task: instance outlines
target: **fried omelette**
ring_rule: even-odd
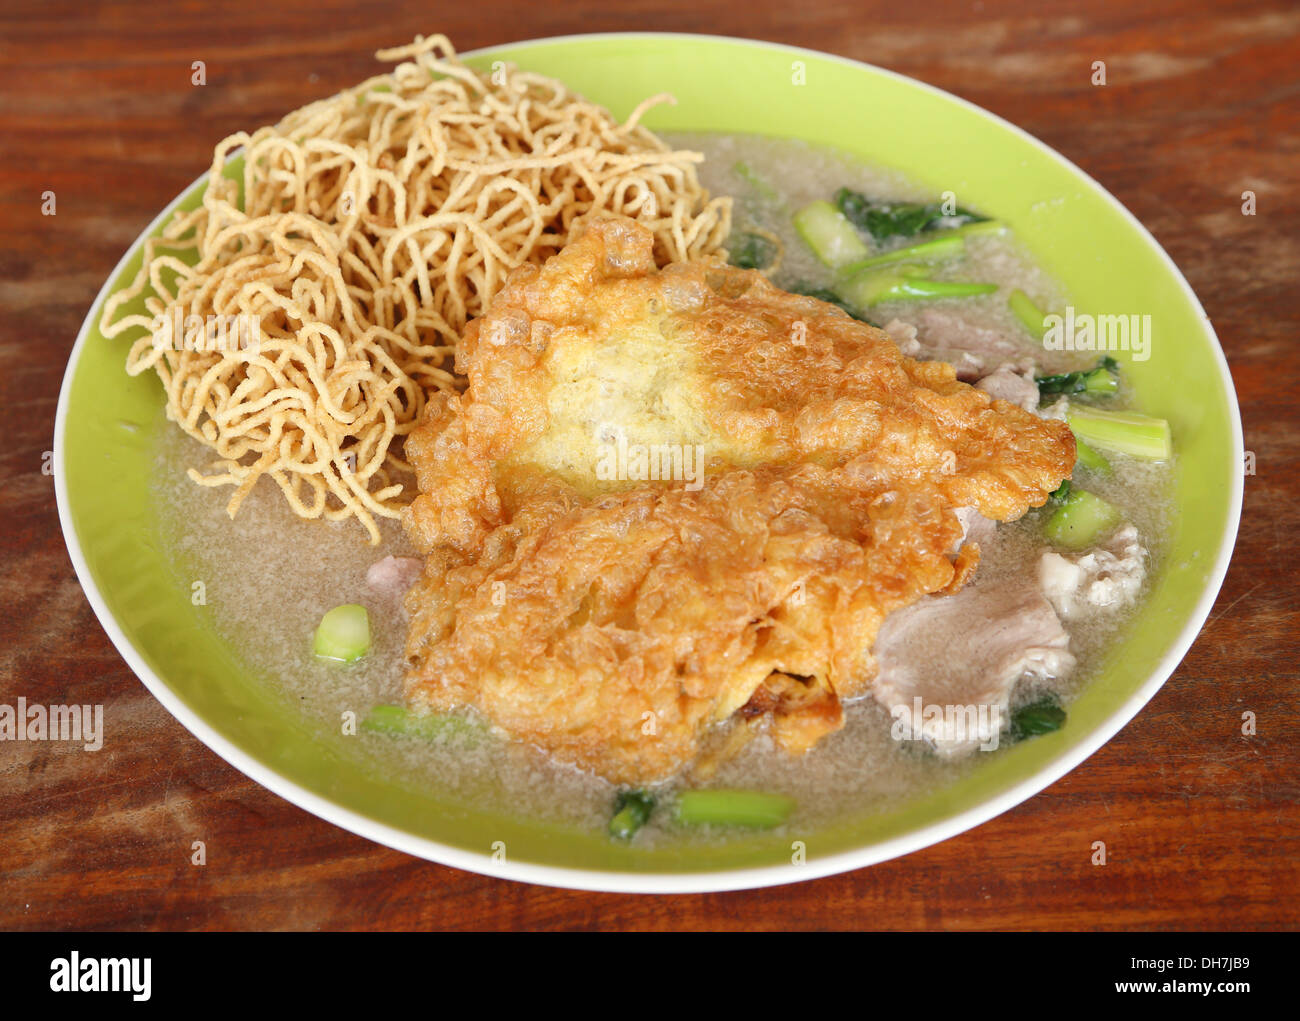
[[[517,269],[485,315],[468,326],[456,359],[469,387],[461,396],[435,395],[405,446],[421,492],[405,514],[407,530],[428,561],[409,596],[407,697],[413,708],[440,712],[470,705],[512,736],[617,783],[650,783],[672,777],[693,761],[722,721],[766,721],[777,745],[796,755],[842,724],[841,700],[868,693],[875,669],[870,647],[885,616],[929,593],[957,590],[978,561],[978,547],[962,543],[956,508],[973,506],[990,519],[1011,520],[1043,502],[1071,472],[1075,455],[1071,431],[957,381],[950,365],[907,359],[886,334],[821,301],[780,291],[761,274],[706,260],[656,269],[651,232],[628,219],[599,219],[543,266]]]

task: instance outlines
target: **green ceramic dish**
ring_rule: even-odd
[[[678,104],[653,110],[647,122],[653,129],[754,132],[840,146],[871,162],[894,166],[1006,221],[1084,311],[1151,314],[1153,323],[1152,357],[1125,365],[1147,411],[1170,419],[1178,452],[1175,520],[1163,569],[1099,679],[1074,703],[1065,729],[999,753],[957,784],[897,809],[801,835],[805,860],[792,865],[791,838],[757,834],[713,847],[640,849],[612,843],[603,836],[485,812],[431,790],[412,790],[323,744],[273,688],[250,676],[190,600],[157,540],[150,471],[162,391],[152,375],[132,379],[123,374],[123,345],[106,341],[95,326],[105,295],[136,271],[141,259],[138,241],[113,273],[82,328],[65,376],[56,423],[56,482],[61,519],[74,567],[101,622],[126,660],[160,701],[203,742],[269,789],[340,826],[412,854],[483,873],[554,885],[620,891],[691,891],[779,884],[864,866],[934,843],[985,821],[1042,789],[1081,762],[1131,719],[1167,678],[1198,634],[1224,576],[1237,529],[1242,487],[1242,440],[1235,396],[1223,354],[1199,302],[1166,253],[1122,206],[1076,167],[1015,127],[937,89],[860,63],[785,46],[711,37],[656,34],[618,34],[561,38],[508,46],[468,55],[480,67],[500,58],[557,78],[623,117],[643,96],[671,90]],[[177,201],[198,202],[199,184]]]

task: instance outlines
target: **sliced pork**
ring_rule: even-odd
[[[999,733],[1009,722],[1009,702],[1017,683],[1026,678],[1045,680],[1065,676],[1075,665],[1068,636],[1052,606],[1037,588],[1017,578],[984,583],[974,582],[952,596],[928,597],[887,617],[873,647],[879,670],[872,693],[895,716],[897,737],[927,740],[941,756],[955,756],[980,747],[996,747]]]
[[[420,575],[423,568],[423,561],[418,558],[386,556],[369,567],[366,574],[366,584],[373,590],[382,595],[400,596],[407,591]]]
[[[1037,412],[1040,398],[1039,390],[1032,368],[1019,368],[1011,363],[1002,363],[995,371],[980,379],[975,384],[976,388],[988,393],[992,398],[1005,400],[1030,412]]]
[[[1020,337],[994,327],[973,325],[957,314],[940,308],[927,308],[918,312],[915,323],[894,319],[883,328],[908,356],[923,360],[939,360],[953,364],[959,379],[970,382],[987,376],[1006,362],[1018,368],[1031,367],[1033,352]]]
[[[1039,579],[1044,593],[1065,620],[1077,620],[1100,610],[1115,610],[1134,602],[1145,578],[1147,551],[1140,542],[1137,528],[1127,523],[1118,530],[1105,547],[1074,557],[1067,557],[1055,552],[1044,552],[1039,563]]]

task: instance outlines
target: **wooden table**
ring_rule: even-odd
[[[0,390],[4,415],[0,604],[3,701],[103,703],[130,738],[92,756],[54,744],[0,744],[0,926],[7,928],[1109,928],[1296,927],[1300,868],[1297,839],[1297,682],[1300,471],[1295,281],[1300,274],[1300,10],[1286,0],[967,4],[692,2],[521,3],[496,0],[435,6],[344,0],[172,5],[14,1],[0,15],[0,132],[6,156],[0,174]],[[1210,621],[1180,668],[1141,715],[1084,765],[1027,803],[974,831],[908,857],[850,874],[757,892],[671,897],[598,895],[499,881],[416,860],[321,822],[249,781],[188,734],[143,688],[104,636],[73,574],[58,526],[52,480],[41,471],[67,355],[100,283],[141,228],[209,163],[212,143],[372,74],[371,52],[422,32],[447,31],[462,49],[540,36],[637,28],[779,39],[868,61],[953,91],[1025,128],[1093,174],[1148,226],[1186,274],[1213,320],[1231,364],[1258,473],[1248,479],[1237,554]],[[194,839],[207,841],[207,867],[188,865]],[[1258,714],[1258,736],[1240,736],[1242,710]],[[206,61],[207,87],[190,85],[193,60]],[[1090,864],[1092,841],[1108,844],[1107,866]],[[1090,84],[1094,60],[1107,62],[1107,86]],[[1240,214],[1245,190],[1256,192],[1258,216]],[[40,214],[44,191],[57,193],[57,216]]]

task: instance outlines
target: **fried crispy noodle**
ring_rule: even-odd
[[[188,472],[199,485],[236,487],[227,509],[232,518],[261,475],[274,479],[299,517],[356,518],[378,543],[377,517],[395,518],[414,494],[400,441],[419,420],[427,391],[456,391],[453,356],[467,320],[482,314],[512,268],[541,262],[564,246],[586,214],[599,211],[629,215],[653,232],[655,258],[661,265],[718,252],[730,227],[730,199],[709,197],[694,174],[700,153],[671,150],[639,123],[647,110],[670,96],[649,97],[622,124],[552,79],[498,63],[484,74],[465,66],[440,34],[376,54],[380,60],[401,61],[392,72],[290,114],[276,126],[230,136],[217,145],[201,207],[176,214],[160,237],[146,242],[143,266],[132,283],[109,298],[100,323],[105,337],[132,335],[127,372],[156,371],[166,390],[168,417],[218,454],[208,473]],[[202,341],[217,321],[239,324],[243,343]],[[207,334],[190,328],[191,316],[202,317]],[[227,161],[242,148],[242,166]]]

